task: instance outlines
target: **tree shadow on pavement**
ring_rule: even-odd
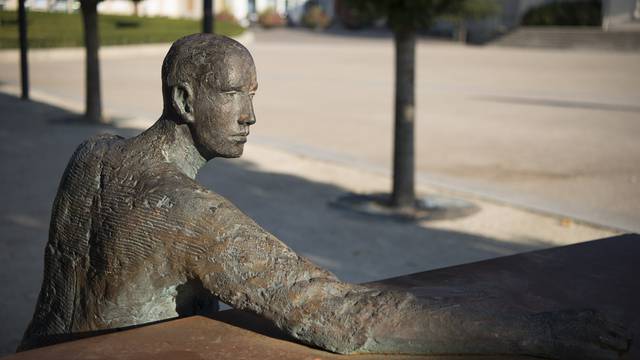
[[[413,223],[380,221],[350,215],[341,210],[329,207],[328,203],[349,190],[330,184],[310,181],[304,177],[260,171],[252,162],[237,160],[214,160],[200,172],[198,179],[204,186],[225,196],[265,228],[298,252],[347,281],[364,282],[530,250],[532,247],[464,233],[423,227]],[[139,131],[116,129],[105,126],[81,126],[59,120],[78,116],[62,109],[36,102],[24,102],[12,96],[0,94],[0,111],[3,115],[0,124],[0,156],[2,168],[0,179],[0,235],[0,281],[3,285],[0,296],[0,356],[14,351],[32,314],[42,279],[44,246],[47,239],[50,211],[60,178],[68,160],[77,146],[84,140],[94,134],[108,132],[128,137],[135,135]]]

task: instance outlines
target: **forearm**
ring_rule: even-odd
[[[458,353],[475,354],[503,354],[532,353],[520,346],[520,341],[527,338],[518,334],[518,329],[526,324],[524,318],[502,316],[496,317],[464,304],[460,304],[449,307],[431,307],[405,292],[374,289],[340,282],[334,279],[317,278],[295,284],[283,292],[277,292],[270,304],[279,304],[275,310],[260,313],[271,320],[288,333],[303,342],[334,352],[346,354],[363,353],[444,354]]]
[[[398,306],[392,307],[382,304],[388,311],[370,322],[368,341],[356,352],[363,353],[441,354],[523,354],[528,352],[520,346],[521,337],[517,328],[525,323],[518,317],[499,316],[484,312],[481,308],[467,303],[443,304],[442,299],[435,298],[426,302],[409,295],[406,300]]]
[[[282,329],[301,341],[335,352],[343,353],[366,352],[426,353],[451,352],[444,340],[433,335],[442,334],[439,323],[452,327],[439,313],[432,312],[407,293],[378,290],[342,282],[330,273],[296,254],[276,238],[248,219],[242,217],[243,223],[236,218],[233,224],[224,224],[226,231],[217,236],[209,252],[216,255],[197,263],[197,272],[204,284],[224,302],[236,308],[251,311],[269,319]]]
[[[607,358],[626,348],[626,340],[613,337],[608,333],[609,323],[590,314],[555,313],[537,318],[479,299],[460,296],[451,299],[433,298],[418,299],[404,292],[378,290],[342,282],[330,273],[298,255],[277,239],[241,214],[223,214],[228,223],[218,223],[217,232],[210,236],[209,258],[194,259],[192,270],[210,291],[235,308],[249,310],[271,320],[279,327],[301,341],[338,353],[471,354],[527,354],[561,358]],[[605,355],[592,356],[599,350]]]
[[[345,283],[323,279],[318,279],[306,284],[298,284],[290,289],[291,298],[283,300],[291,302],[286,312],[276,315],[276,323],[290,334],[302,341],[334,352],[347,354],[352,353],[367,352],[366,347],[372,342],[375,329],[384,327],[384,320],[401,309],[414,300],[410,294],[382,291]],[[397,352],[388,348],[375,350],[379,352]]]

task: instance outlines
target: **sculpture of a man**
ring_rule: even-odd
[[[45,276],[34,316],[20,348],[28,349],[71,334],[126,327],[216,309],[216,297],[234,307],[260,314],[300,341],[339,353],[523,353],[567,359],[613,358],[627,347],[627,340],[612,331],[608,323],[592,312],[572,312],[537,314],[502,314],[499,309],[486,309],[469,302],[443,304],[438,298],[418,300],[408,293],[378,290],[346,283],[297,254],[223,198],[194,181],[198,169],[214,157],[239,158],[255,118],[251,99],[258,86],[252,57],[242,45],[229,38],[207,34],[195,34],[174,42],[162,66],[163,113],[159,120],[142,134],[130,139],[107,135],[90,138],[77,148],[63,176],[54,205],[45,259]]]

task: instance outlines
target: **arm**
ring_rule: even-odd
[[[301,341],[338,353],[403,353],[424,354],[457,353],[508,354],[530,354],[558,358],[616,358],[618,351],[627,347],[627,343],[620,338],[603,339],[601,335],[607,333],[610,327],[603,321],[595,321],[597,314],[578,313],[542,314],[531,316],[516,314],[502,314],[501,309],[487,308],[473,302],[445,303],[437,298],[419,300],[407,293],[372,289],[339,281],[334,275],[299,256],[224,199],[212,194],[211,205],[212,213],[203,220],[209,230],[201,240],[206,244],[209,257],[193,262],[192,270],[208,289],[235,308],[252,311],[271,320],[279,327]],[[581,326],[588,334],[577,334],[575,326]]]
[[[374,306],[364,306],[363,300],[373,305],[378,302],[390,303],[393,299],[387,294],[360,286],[343,283],[332,274],[298,255],[272,235],[267,232],[223,198],[211,193],[210,203],[201,208],[214,208],[200,220],[208,230],[200,240],[206,247],[207,258],[192,262],[191,270],[204,285],[224,302],[238,309],[248,310],[267,318],[291,335],[305,342],[336,352],[346,353],[353,352],[360,348],[366,340],[366,334],[361,331],[368,320],[378,309]],[[389,301],[381,301],[380,296],[389,297]]]

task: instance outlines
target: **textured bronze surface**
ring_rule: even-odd
[[[491,292],[496,300],[517,303],[534,311],[550,311],[571,307],[590,307],[605,311],[637,333],[640,329],[640,313],[636,306],[640,301],[640,286],[635,277],[640,271],[637,261],[640,256],[640,235],[628,235],[569,246],[511,256],[409,275],[377,282],[370,285],[407,290],[419,297],[452,288]],[[485,357],[406,356],[360,355],[346,357],[325,352],[284,340],[288,337],[267,321],[247,312],[228,310],[213,315],[218,321],[196,316],[117,333],[67,343],[21,353],[6,358],[7,360],[58,359],[244,359],[419,359],[527,359],[528,357],[505,356]],[[633,344],[625,359],[639,358],[637,345]]]
[[[307,344],[342,354],[373,353],[437,354],[445,353],[530,354],[566,359],[614,358],[629,345],[624,330],[606,320],[599,312],[576,310],[535,313],[509,303],[496,306],[489,291],[469,291],[459,288],[434,289],[418,298],[408,292],[345,283],[296,253],[222,197],[194,181],[198,170],[214,157],[239,158],[255,118],[251,101],[257,85],[255,66],[248,50],[232,39],[208,34],[195,34],[176,41],[167,54],[162,67],[163,114],[151,128],[131,139],[105,135],[92,138],[80,145],[67,165],[54,203],[48,241],[45,253],[45,274],[35,313],[20,346],[25,349],[176,317],[215,313],[218,298],[238,309],[250,311],[265,318],[287,334]]]

